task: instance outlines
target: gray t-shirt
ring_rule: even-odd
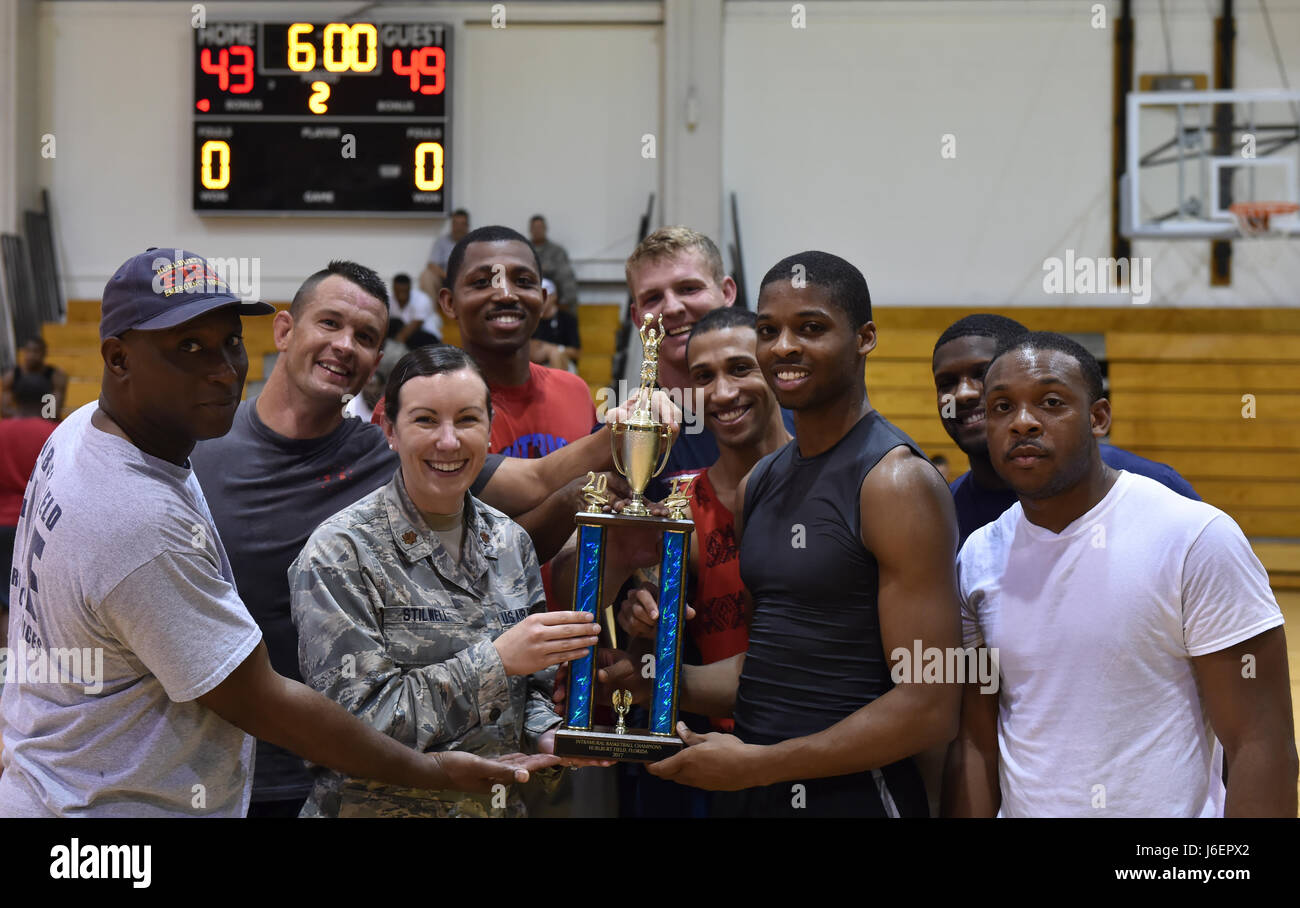
[[[452,251],[457,242],[448,232],[439,236],[434,242],[428,259],[429,263],[435,264],[445,271]]]
[[[232,570],[193,471],[146,454],[126,440],[91,426],[94,402],[74,412],[47,440],[26,493],[14,554],[17,581],[11,587],[9,680],[0,699],[4,720],[5,770],[0,779],[0,816],[243,816],[248,810],[254,739],[197,702],[241,664],[261,640],[261,633],[236,593]]]

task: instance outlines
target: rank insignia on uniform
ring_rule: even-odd
[[[415,532],[409,530],[403,534],[402,538],[404,543],[408,544],[413,544],[417,541],[417,536]]]

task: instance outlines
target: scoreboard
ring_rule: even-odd
[[[441,216],[451,211],[449,85],[451,66],[451,28],[433,23],[214,22],[195,30],[192,180],[194,210],[200,214]]]

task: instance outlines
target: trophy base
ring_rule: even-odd
[[[672,756],[685,746],[683,741],[675,736],[651,734],[647,731],[630,729],[624,734],[615,733],[613,726],[595,725],[590,729],[575,729],[561,728],[556,731],[554,753],[559,756],[648,763],[657,762]]]

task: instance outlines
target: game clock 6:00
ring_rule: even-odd
[[[417,23],[323,22],[245,22],[215,22],[195,31],[194,84],[193,209],[200,214],[343,214],[393,216],[445,215],[450,209],[450,138],[451,28],[445,24]]]

